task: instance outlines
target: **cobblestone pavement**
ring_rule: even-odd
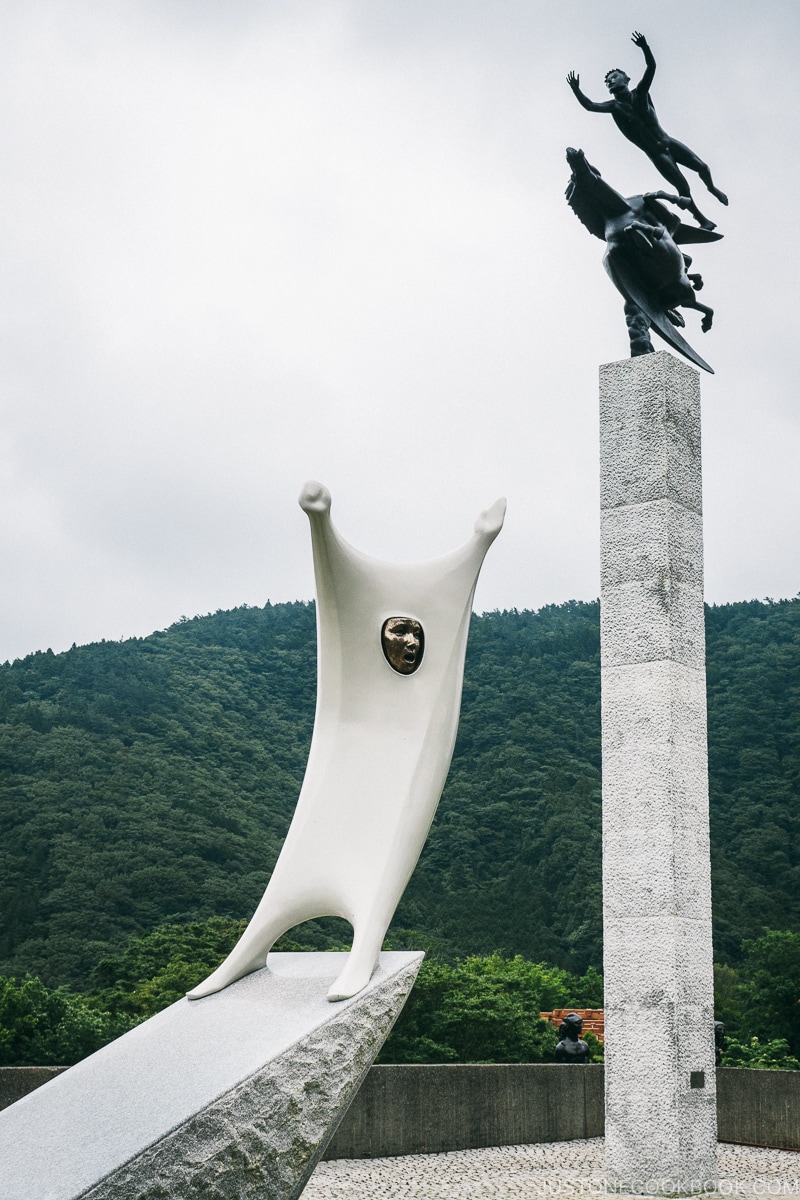
[[[336,1160],[319,1164],[303,1193],[302,1200],[413,1200],[502,1200],[507,1197],[595,1197],[603,1195],[603,1139],[590,1139],[578,1141],[503,1147],[378,1159]],[[716,1196],[800,1196],[800,1153],[722,1144],[719,1148],[719,1184]]]

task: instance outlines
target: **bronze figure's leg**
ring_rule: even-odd
[[[688,147],[673,138],[670,144],[673,157],[676,162],[696,172],[709,191],[726,207],[729,203],[727,195],[714,185],[708,165]]]
[[[651,160],[663,177],[677,189],[680,196],[686,199],[689,203],[688,207],[700,225],[705,229],[712,230],[717,226],[701,212],[691,196],[691,191],[688,181],[680,170],[675,159],[670,152],[666,150],[658,154],[651,155]]]

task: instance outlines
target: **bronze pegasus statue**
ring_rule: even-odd
[[[695,294],[704,286],[701,275],[687,272],[693,260],[679,248],[686,244],[716,241],[723,236],[706,228],[686,225],[660,201],[667,201],[685,210],[689,205],[686,197],[659,191],[625,198],[602,179],[600,172],[587,162],[584,151],[568,148],[566,154],[572,173],[566,192],[567,202],[589,232],[607,243],[604,265],[611,279],[624,298],[632,356],[654,352],[648,331],[653,328],[667,343],[693,363],[710,373],[714,371],[677,330],[686,324],[678,308],[692,308],[702,313],[701,329],[706,332],[712,327],[713,309],[699,302]]]

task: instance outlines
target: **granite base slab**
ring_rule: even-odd
[[[344,955],[332,953],[270,954],[268,966],[223,990],[200,1001],[181,1000],[0,1113],[1,1200],[190,1200],[251,1200],[292,1200],[299,1195],[404,1003],[422,960],[421,953],[384,953],[368,987],[350,1000],[329,1004],[325,995],[342,968]]]

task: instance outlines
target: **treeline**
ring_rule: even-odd
[[[86,994],[47,988],[37,979],[14,980],[0,977],[0,1065],[71,1063],[174,1002],[215,968],[240,936],[245,923],[215,918],[186,925],[166,926],[131,940],[123,952],[100,961],[94,969],[91,988]],[[423,964],[414,989],[378,1061],[386,1062],[552,1061],[558,1035],[555,1027],[539,1019],[539,1011],[569,1003],[602,1004],[602,978],[592,969],[580,980],[564,970],[500,956],[471,956],[461,963],[445,963],[434,954]],[[283,937],[276,950],[303,950],[308,946]],[[595,1054],[600,1055],[598,1043],[593,1041]]]
[[[248,917],[263,892],[297,800],[312,728],[315,697],[315,619],[313,605],[299,603],[237,609],[179,623],[148,638],[78,647],[64,654],[39,653],[0,668],[0,971],[7,977],[37,976],[48,990],[67,985],[89,995],[98,963],[159,926]],[[390,931],[393,940],[432,947],[445,967],[475,956],[554,964],[577,979],[602,962],[600,830],[600,701],[598,604],[572,602],[538,611],[487,613],[472,619],[461,724],[452,770],[428,842]],[[710,765],[715,958],[736,973],[747,964],[742,944],[774,929],[800,934],[800,600],[735,604],[707,609]],[[304,945],[323,949],[347,940],[344,923],[321,920],[291,934]]]
[[[101,960],[93,970],[91,989],[85,994],[48,988],[35,977],[16,980],[0,976],[0,1066],[73,1063],[177,1000],[214,969],[240,936],[246,922],[212,918],[202,922],[160,927],[148,934],[132,938],[124,951]],[[581,978],[559,968],[514,957],[472,955],[456,963],[444,961],[433,948],[422,965],[417,982],[377,1061],[385,1063],[509,1062],[553,1062],[558,1033],[554,1026],[540,1019],[539,1013],[557,1008],[602,1008],[604,980],[592,967]],[[743,962],[737,971],[726,965],[715,966],[716,1015],[728,1029],[723,1065],[800,1069],[800,1022],[797,999],[800,989],[800,934],[772,932],[745,944]],[[602,1061],[602,1046],[587,1032],[592,1061]],[[283,938],[276,950],[303,950],[307,945]]]

